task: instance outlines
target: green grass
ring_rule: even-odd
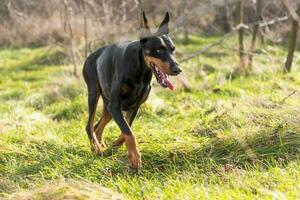
[[[232,72],[238,61],[237,53],[218,47],[199,57],[182,64],[186,76],[192,87],[190,91],[185,91],[179,79],[173,78],[176,88],[174,93],[162,88],[154,82],[154,88],[149,99],[142,107],[133,126],[142,153],[143,167],[137,175],[128,168],[125,146],[114,152],[111,156],[101,157],[92,154],[84,127],[87,119],[86,90],[84,82],[68,75],[71,67],[62,65],[62,54],[56,49],[41,48],[35,49],[1,50],[0,55],[0,177],[0,197],[19,199],[24,196],[40,200],[46,194],[53,199],[85,199],[90,198],[99,199],[102,195],[100,185],[123,195],[127,199],[300,199],[300,103],[299,99],[300,81],[300,54],[296,52],[294,69],[290,75],[280,73],[286,49],[273,45],[258,48],[260,53],[255,57],[254,73],[245,77],[235,76]],[[198,38],[193,36],[189,45],[178,45],[179,53],[188,54],[219,38]],[[110,122],[105,130],[105,142],[109,144],[121,133],[114,122]],[[225,45],[234,46],[232,38]],[[294,90],[298,92],[285,100]],[[98,118],[102,106],[98,105]]]

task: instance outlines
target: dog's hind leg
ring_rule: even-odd
[[[91,145],[91,150],[95,152],[96,153],[102,153],[101,148],[101,147],[94,132],[94,127],[93,125],[96,112],[97,104],[100,96],[100,92],[101,91],[97,90],[96,86],[92,85],[88,85],[88,103],[89,115],[88,122],[86,127],[86,131],[88,135]]]
[[[106,125],[111,121],[112,117],[110,113],[108,112],[107,108],[107,104],[105,100],[103,98],[103,109],[101,118],[97,124],[94,129],[95,129],[95,133],[98,141],[102,148],[105,148],[106,146],[103,140],[103,132]]]

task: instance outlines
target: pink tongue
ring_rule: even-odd
[[[166,77],[165,76],[164,81],[168,87],[169,89],[173,91],[174,89],[174,87],[172,83],[168,77]]]
[[[161,71],[159,69],[158,72],[159,72],[162,79],[164,83],[165,84],[166,84],[168,88],[172,91],[174,90],[174,87],[168,76],[169,75],[167,75]]]

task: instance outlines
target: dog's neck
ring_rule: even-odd
[[[152,79],[152,71],[148,65],[147,65],[144,57],[144,53],[142,48],[140,45],[139,50],[139,55],[140,67],[139,65],[140,69],[141,77],[145,83],[149,83],[149,85]]]

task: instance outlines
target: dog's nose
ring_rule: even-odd
[[[173,66],[172,71],[172,75],[177,75],[181,73],[182,71],[182,70],[178,64],[177,64]]]

